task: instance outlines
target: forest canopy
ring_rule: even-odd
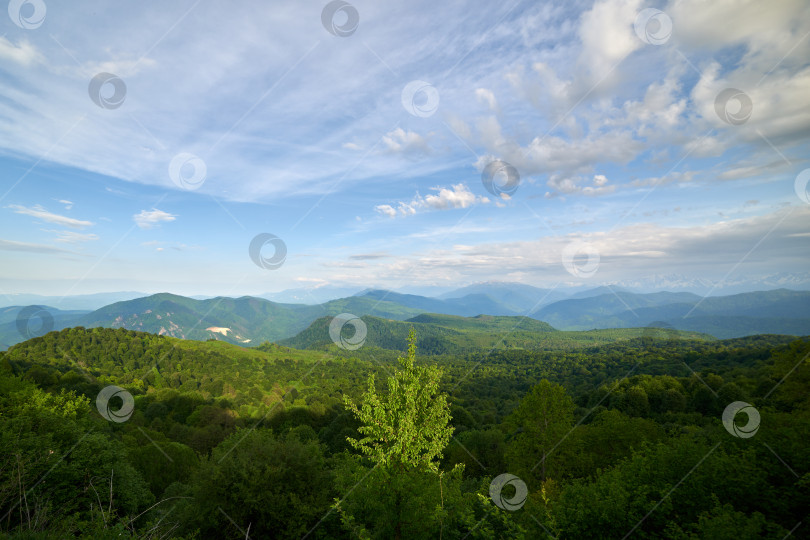
[[[307,538],[621,538],[625,537],[718,538],[782,538],[800,525],[810,504],[810,459],[805,448],[810,426],[810,342],[784,336],[760,336],[715,342],[697,339],[625,340],[601,345],[550,350],[484,350],[452,355],[420,355],[418,334],[411,333],[408,351],[363,350],[353,351],[296,350],[270,343],[252,350],[220,342],[192,342],[127,330],[78,327],[50,333],[15,346],[0,356],[0,532],[12,538],[240,538],[249,537]]]

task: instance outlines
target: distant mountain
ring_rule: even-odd
[[[494,315],[516,315],[519,313],[487,295],[481,294],[469,294],[458,298],[440,299],[408,294],[404,294],[383,290],[369,290],[362,293],[361,298],[370,298],[387,301],[418,310],[422,312],[439,313],[469,317],[481,314]]]
[[[358,287],[344,287],[323,286],[319,287],[305,287],[292,289],[288,289],[274,293],[264,293],[255,296],[276,302],[284,303],[307,304],[313,305],[354,295],[361,289]]]
[[[495,282],[491,281],[474,284],[454,290],[438,297],[446,300],[461,298],[470,295],[485,295],[497,302],[503,307],[514,313],[524,314],[535,310],[542,306],[567,298],[567,293],[551,289],[545,289],[519,283],[503,282]]]
[[[276,302],[287,303],[297,303],[313,305],[351,296],[363,296],[369,291],[380,289],[373,287],[363,289],[357,286],[343,286],[322,285],[282,290],[281,292],[259,294],[255,296]],[[406,287],[392,291],[402,294],[409,294],[430,297],[435,297],[448,290],[449,287],[419,286],[417,287]]]
[[[810,272],[780,272],[771,274],[753,276],[741,275],[721,280],[717,279],[713,280],[675,273],[659,274],[654,274],[641,279],[623,280],[610,285],[616,287],[623,287],[638,292],[651,292],[664,290],[676,292],[680,291],[691,292],[701,295],[725,296],[755,291],[765,291],[783,288],[794,290],[810,290]]]
[[[659,306],[670,304],[685,304],[699,301],[700,297],[691,293],[675,293],[665,292],[640,294],[622,291],[607,293],[581,298],[573,298],[556,302],[542,308],[530,316],[547,322],[560,329],[581,330],[596,328],[627,327],[624,323],[624,313],[644,307]],[[632,326],[643,326],[652,321],[641,322]]]
[[[542,308],[531,315],[560,329],[573,330],[584,330],[594,328],[623,328],[644,326],[655,321],[664,321],[676,329],[706,332],[720,338],[738,337],[755,334],[772,333],[796,335],[810,335],[810,291],[772,290],[725,296],[703,298],[690,292],[674,293],[666,292],[643,294],[624,292],[595,296],[590,298],[564,300]]]
[[[127,291],[120,292],[100,293],[82,295],[64,296],[47,296],[32,294],[8,294],[0,295],[0,307],[37,305],[51,306],[60,310],[94,310],[113,303],[147,296],[146,293]]]
[[[608,294],[612,295],[616,293],[631,293],[634,291],[630,291],[622,287],[615,285],[604,285],[595,288],[583,290],[575,292],[568,297],[571,299],[581,299],[595,297]]]

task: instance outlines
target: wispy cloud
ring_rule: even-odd
[[[57,235],[56,241],[66,243],[75,244],[97,240],[99,239],[98,235],[91,233],[80,233],[75,231],[59,230],[50,230],[46,232],[51,232]]]
[[[52,254],[57,253],[66,254],[64,253],[75,254],[75,252],[52,246],[39,244],[20,242],[0,239],[0,250],[9,251]]]
[[[16,44],[13,43],[7,38],[0,36],[0,59],[12,61],[27,67],[43,61],[43,55],[38,51],[36,47],[31,44],[27,41],[23,40]]]
[[[381,253],[370,253],[366,254],[360,254],[348,256],[350,260],[374,260],[378,259],[389,258],[390,256],[389,254]]]
[[[31,208],[19,205],[9,205],[8,208],[12,209],[15,213],[28,215],[45,222],[77,229],[86,228],[95,224],[89,221],[80,220],[57,214],[48,211],[38,204]]]

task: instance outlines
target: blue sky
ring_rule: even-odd
[[[810,4],[796,0],[773,3],[682,0],[654,3],[629,0],[560,3],[516,2],[353,2],[338,9],[332,20],[339,29],[352,9],[360,23],[345,36],[333,35],[321,20],[327,2],[309,1],[274,5],[264,2],[217,3],[204,0],[138,4],[12,0],[0,29],[0,293],[78,294],[119,290],[240,296],[300,287],[345,286],[420,289],[459,286],[484,280],[516,281],[545,287],[654,282],[667,275],[702,280],[707,287],[781,273],[806,274],[810,243],[806,181],[810,127]],[[247,254],[251,240],[260,233],[272,233],[284,241],[288,254],[279,269],[261,269]],[[493,159],[513,165],[521,180],[511,197],[488,191],[481,173]],[[739,90],[736,98],[717,104],[728,88]],[[113,75],[127,88],[114,96]]]

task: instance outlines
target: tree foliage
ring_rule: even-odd
[[[368,457],[375,463],[384,467],[405,466],[437,470],[438,459],[447,445],[453,432],[447,396],[438,389],[442,371],[436,366],[416,366],[416,337],[411,329],[407,354],[399,359],[400,368],[387,380],[388,394],[378,395],[373,374],[369,376],[367,391],[363,394],[360,407],[356,405],[348,395],[344,399],[346,406],[362,424],[357,430],[364,436],[360,439],[348,438],[349,443]]]

